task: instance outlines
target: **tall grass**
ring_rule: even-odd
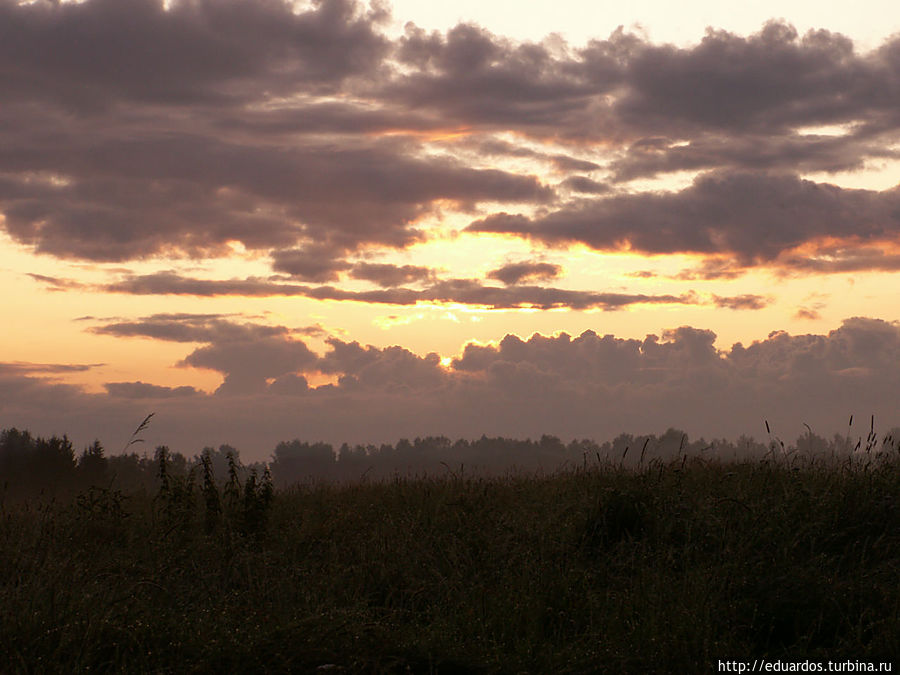
[[[774,453],[761,461],[723,463],[695,458],[644,462],[634,471],[613,463],[586,464],[566,473],[482,478],[458,470],[441,477],[401,478],[374,484],[304,486],[273,493],[270,479],[255,474],[241,482],[235,469],[221,487],[203,463],[201,476],[172,477],[165,472],[165,456],[159,457],[160,487],[156,495],[94,489],[69,502],[36,501],[2,508],[0,523],[0,671],[15,672],[473,672],[713,672],[718,660],[747,658],[893,660],[900,658],[900,459],[864,452],[833,462]]]

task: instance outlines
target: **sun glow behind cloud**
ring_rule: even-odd
[[[569,366],[539,351],[618,348],[651,334],[696,354],[758,340],[775,349],[777,331],[825,336],[852,316],[878,317],[887,323],[849,323],[841,336],[889,334],[900,305],[891,274],[900,267],[897,226],[900,147],[891,88],[898,76],[886,49],[863,56],[890,27],[882,19],[857,32],[857,16],[833,14],[833,33],[802,34],[819,21],[811,4],[777,5],[800,30],[765,22],[776,10],[762,2],[736,12],[701,3],[676,9],[649,2],[597,14],[597,5],[538,3],[503,14],[504,3],[452,6],[396,3],[393,29],[374,8],[352,3],[237,3],[251,20],[238,21],[216,4],[124,2],[121,13],[90,0],[78,6],[0,4],[0,56],[18,65],[0,74],[0,84],[8,94],[0,119],[0,268],[10,326],[2,344],[16,378],[43,363],[46,381],[84,385],[110,403],[141,396],[179,397],[212,410],[227,397],[315,397],[396,398],[465,390],[468,376],[454,370],[466,353],[477,377],[506,393],[537,391]],[[57,27],[93,50],[74,50],[23,15],[27,11],[55,13]],[[619,15],[645,24],[641,30],[615,32]],[[494,357],[467,344],[505,351],[488,369],[478,358]],[[128,30],[138,46],[125,55],[115,51]],[[456,26],[445,12],[484,24]],[[706,32],[698,16],[725,30]],[[168,44],[165,55],[141,46]],[[603,388],[602,373],[585,396]]]

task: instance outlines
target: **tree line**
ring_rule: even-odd
[[[771,435],[765,443],[743,435],[740,439],[690,440],[682,430],[670,429],[658,436],[624,434],[603,443],[585,439],[566,442],[547,434],[536,440],[485,436],[472,440],[432,436],[399,440],[396,444],[342,445],[336,449],[329,443],[296,440],[281,442],[275,447],[269,462],[240,463],[239,450],[228,445],[204,448],[192,457],[159,445],[152,454],[131,452],[108,455],[98,440],[78,453],[67,436],[38,437],[15,428],[0,430],[0,486],[7,495],[78,491],[94,485],[129,491],[158,488],[160,459],[164,458],[169,476],[184,477],[199,470],[207,460],[217,481],[228,481],[229,464],[233,462],[243,476],[262,475],[268,467],[275,485],[280,488],[303,482],[340,482],[390,479],[395,476],[480,474],[495,475],[510,472],[554,471],[609,464],[632,468],[655,462],[695,456],[724,460],[761,459],[768,455],[840,457],[850,453],[900,447],[900,432],[894,431],[880,438],[874,434],[874,424],[866,440],[836,434],[830,441],[809,431],[789,446]]]

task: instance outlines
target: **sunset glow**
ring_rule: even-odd
[[[582,2],[394,2],[392,9],[350,0],[306,2],[90,0],[77,3],[0,1],[0,181],[0,275],[6,328],[0,334],[0,424],[120,448],[138,421],[156,411],[147,439],[192,454],[205,445],[236,444],[250,459],[264,459],[280,439],[379,442],[425,434],[590,437],[681,428],[695,435],[759,435],[764,419],[795,435],[808,424],[827,436],[853,413],[900,425],[896,388],[900,365],[900,16],[892,4],[872,0],[824,14],[815,3],[630,3],[627,9]]]

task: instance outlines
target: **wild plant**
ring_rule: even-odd
[[[158,446],[156,453],[156,459],[158,466],[158,477],[160,484],[158,492],[154,500],[158,516],[166,528],[164,536],[168,536],[175,529],[183,531],[188,529],[194,516],[194,509],[196,504],[195,485],[196,481],[195,468],[191,467],[186,476],[175,476],[171,474],[169,466],[170,452],[168,446]]]
[[[155,413],[151,411],[144,419],[133,432],[123,448],[121,453],[124,454],[129,449],[131,445],[144,442],[144,439],[140,438],[138,435],[147,428],[152,417],[154,417]]]
[[[126,525],[130,515],[124,505],[128,497],[119,490],[115,490],[110,487],[92,485],[86,491],[76,495],[74,507],[75,514],[75,520],[84,524],[87,534],[100,540],[121,540],[126,531]]]
[[[270,471],[267,466],[261,479],[256,469],[252,469],[244,482],[241,482],[239,462],[231,451],[227,454],[228,466],[228,480],[223,488],[221,498],[215,485],[210,457],[201,458],[204,474],[203,494],[205,503],[207,532],[211,532],[222,522],[228,531],[236,533],[240,536],[251,536],[259,539],[264,533],[270,508],[274,495],[274,487]]]
[[[237,460],[233,452],[229,451],[227,454],[228,472],[228,480],[224,488],[223,495],[226,512],[230,515],[238,512],[241,492],[241,484],[240,480]]]
[[[201,488],[205,510],[204,511],[204,519],[205,531],[209,534],[213,532],[219,524],[221,518],[222,508],[221,501],[218,489],[215,483],[214,473],[210,453],[206,452],[201,455],[201,464],[203,475],[203,483]]]
[[[80,513],[89,520],[109,520],[116,521],[128,515],[123,506],[126,496],[119,490],[115,490],[111,488],[92,485],[85,491],[76,496],[76,504]]]
[[[244,491],[242,521],[245,533],[258,537],[262,536],[265,530],[268,512],[274,493],[271,477],[267,466],[261,480],[258,477],[256,469],[251,470],[250,474],[244,486]]]

